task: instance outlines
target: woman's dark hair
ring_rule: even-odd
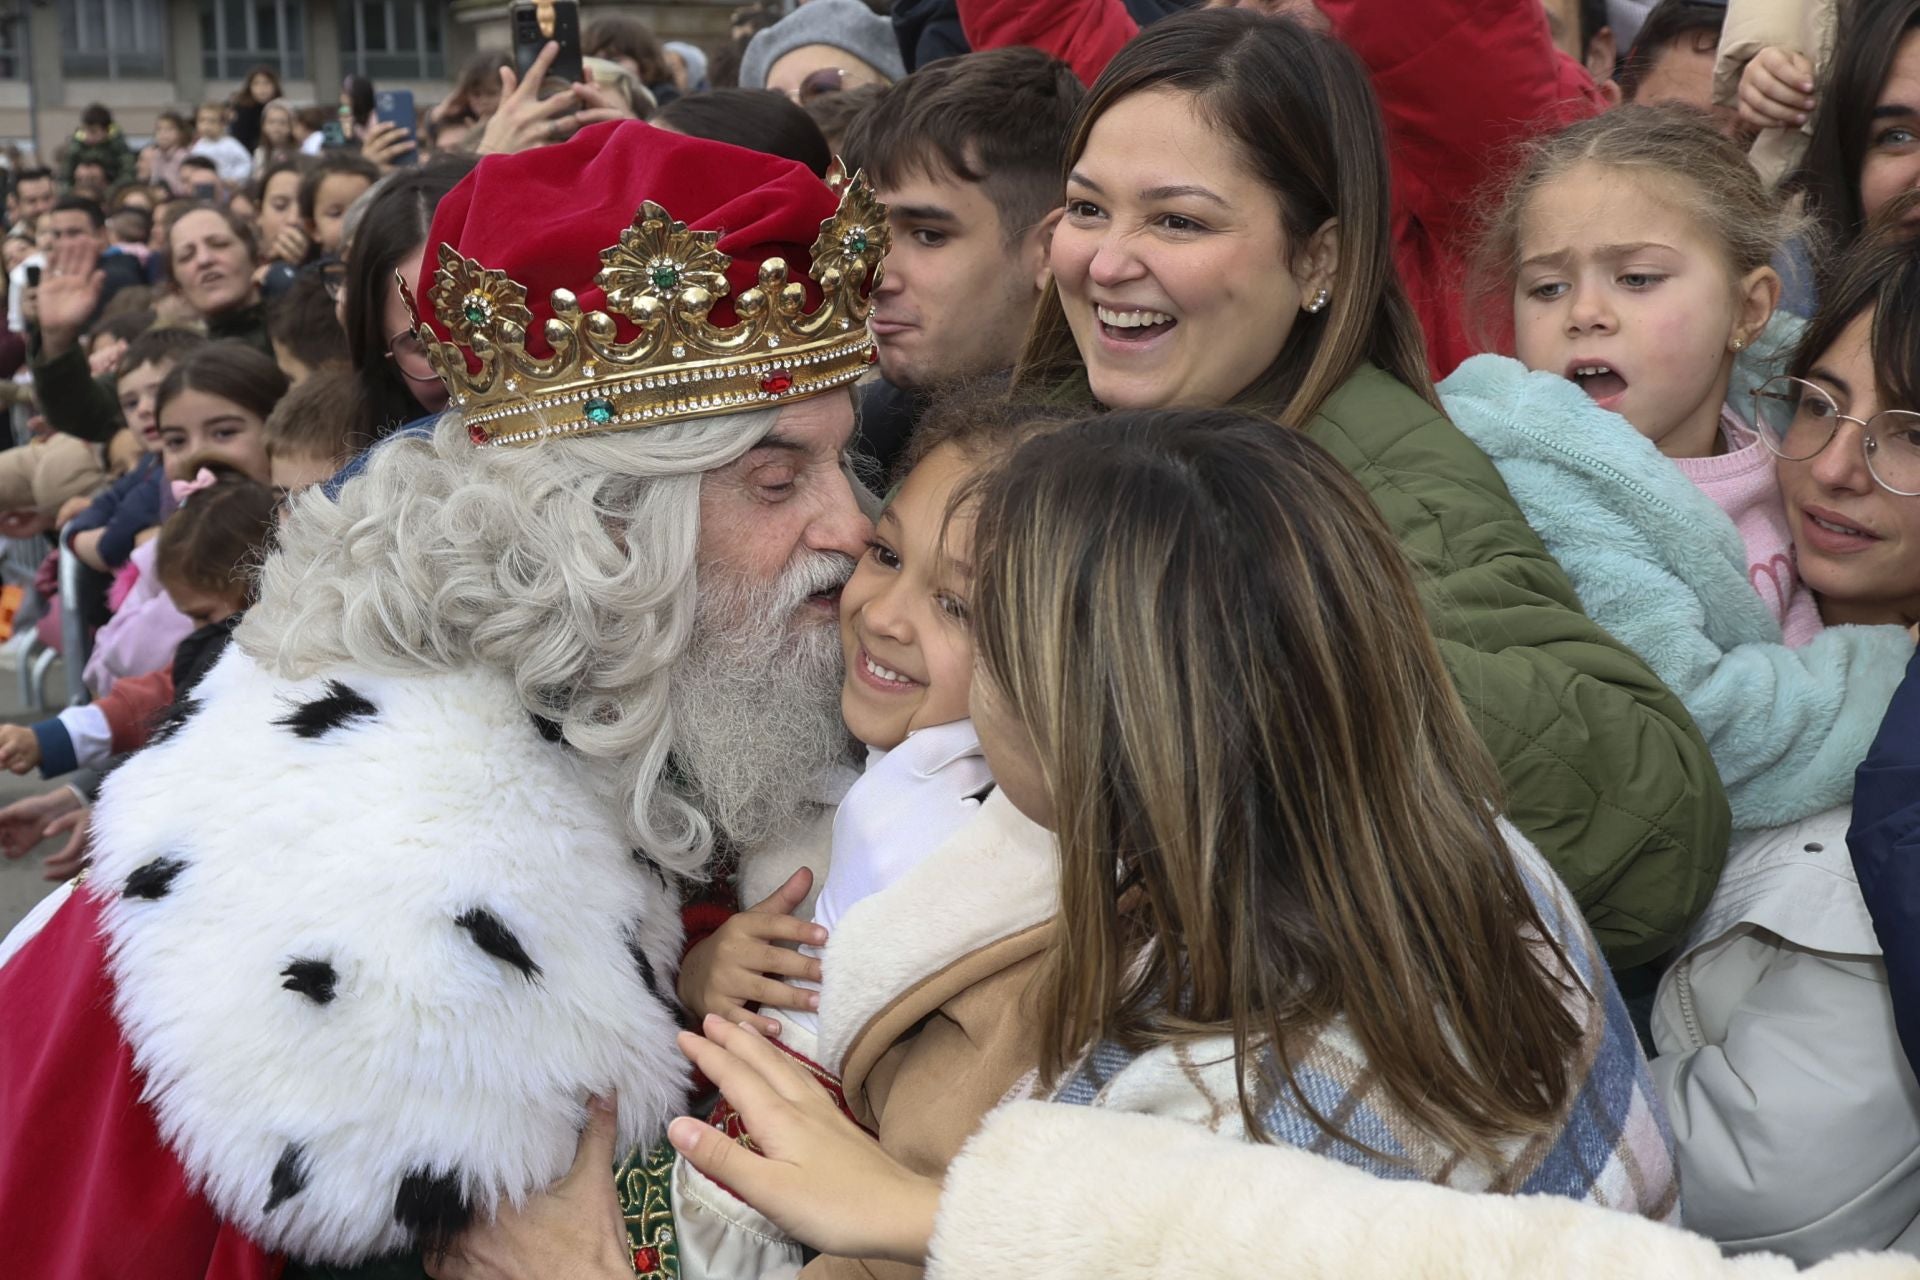
[[[251,84],[257,76],[266,76],[274,86],[274,92],[268,102],[284,97],[284,88],[278,72],[273,68],[264,64],[255,64],[241,80],[231,100],[235,107],[252,106],[257,108],[264,107],[267,103],[260,102],[251,95]]]
[[[155,557],[155,579],[165,587],[184,586],[198,592],[250,607],[257,591],[257,568],[270,546],[277,520],[278,504],[274,491],[219,459],[195,457],[183,464],[191,476],[204,468],[216,477],[213,484],[192,494],[162,525]]]
[[[361,437],[374,441],[425,412],[389,355],[389,341],[383,331],[383,313],[398,265],[424,246],[436,207],[478,161],[472,156],[442,154],[421,167],[394,175],[371,200],[354,236],[347,261],[345,324],[351,362],[359,381],[361,395],[356,430]]]
[[[634,62],[642,85],[649,88],[672,80],[661,44],[650,26],[638,17],[618,13],[594,18],[582,34],[581,49],[585,55],[615,61],[626,57]]]
[[[1113,413],[1038,434],[996,469],[980,491],[973,540],[976,676],[1029,736],[1053,815],[1062,902],[1031,996],[1042,1081],[1050,1087],[1086,1049],[1110,1040],[1132,1050],[1230,1035],[1246,1129],[1256,1140],[1285,1140],[1266,1125],[1276,1099],[1298,1106],[1337,1140],[1373,1152],[1383,1130],[1330,1105],[1311,1079],[1310,1048],[1336,1022],[1363,1048],[1368,1073],[1427,1132],[1459,1153],[1479,1156],[1518,1136],[1555,1132],[1578,1100],[1583,1008],[1592,1008],[1500,823],[1499,776],[1430,635],[1413,567],[1359,480],[1304,432],[1274,430],[1268,416],[1215,408]]]
[[[460,118],[469,121],[477,120],[477,114],[471,109],[471,95],[482,92],[498,93],[500,87],[499,72],[501,68],[514,66],[511,55],[503,51],[491,50],[478,52],[462,66],[454,91],[450,97],[463,106]]]
[[[155,405],[156,416],[172,400],[187,389],[218,396],[259,417],[264,422],[289,386],[289,380],[273,359],[248,343],[231,340],[210,342],[189,352],[175,364],[157,391]]]
[[[1338,262],[1324,311],[1299,314],[1273,364],[1235,397],[1233,403],[1292,425],[1304,425],[1363,362],[1372,362],[1436,405],[1420,326],[1393,266],[1387,145],[1381,115],[1364,66],[1347,47],[1287,20],[1235,9],[1186,12],[1153,24],[1120,50],[1096,81],[1076,114],[1066,153],[1067,172],[1081,158],[1095,124],[1117,102],[1145,91],[1173,90],[1189,96],[1197,113],[1234,144],[1250,171],[1277,196],[1288,246],[1301,253],[1322,224],[1336,219],[1339,231]],[[1054,285],[1041,301],[1015,376],[1015,394],[1040,399],[1066,397],[1091,403],[1085,368]]]
[[[1787,373],[1805,379],[1814,365],[1833,347],[1847,327],[1864,314],[1872,315],[1870,348],[1878,397],[1885,407],[1920,410],[1920,241],[1902,220],[1920,209],[1920,193],[1909,193],[1888,205],[1851,247],[1831,260],[1819,281],[1818,308],[1808,322]]]
[[[1785,190],[1805,194],[1807,212],[1815,219],[1825,252],[1841,253],[1863,229],[1873,213],[1863,207],[1860,195],[1861,173],[1874,128],[1874,112],[1905,33],[1920,23],[1920,0],[1854,0],[1840,7],[1835,46],[1811,123],[1810,136],[1802,167],[1785,181]]]
[[[665,104],[652,118],[652,123],[685,135],[719,141],[802,163],[817,176],[824,177],[833,160],[825,137],[807,111],[782,94],[774,91],[730,88],[683,96]]]

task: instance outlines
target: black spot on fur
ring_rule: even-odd
[[[353,689],[336,680],[329,680],[323,696],[297,706],[290,714],[275,721],[276,725],[290,729],[300,738],[317,739],[356,720],[370,718],[377,714],[377,709],[371,701]]]
[[[535,714],[529,715],[535,729],[543,739],[550,743],[564,744],[564,732],[560,722]]]
[[[653,965],[644,948],[637,930],[629,932],[627,947],[642,980],[649,991],[661,999],[670,1009],[678,1006],[677,995],[666,990],[662,987]]]
[[[331,964],[321,959],[302,958],[293,960],[281,972],[285,979],[282,985],[285,989],[299,993],[322,1005],[332,1002],[336,993],[337,973]]]
[[[425,1169],[413,1169],[402,1179],[395,1198],[394,1216],[397,1222],[414,1234],[416,1244],[425,1252],[439,1252],[468,1224],[472,1211],[461,1190],[462,1180],[456,1171],[441,1173]]]
[[[128,877],[123,892],[126,897],[154,900],[164,897],[170,890],[174,880],[185,867],[185,863],[175,858],[159,857],[134,870]]]
[[[176,700],[163,710],[151,727],[146,743],[149,747],[160,744],[175,735],[202,707],[197,699],[189,697]]]
[[[541,969],[529,956],[516,936],[492,913],[482,908],[473,908],[456,918],[454,923],[469,932],[477,946],[491,955],[514,966],[530,981],[541,974]]]
[[[270,1175],[270,1193],[262,1212],[270,1213],[287,1200],[304,1190],[308,1179],[303,1147],[298,1143],[288,1143]]]

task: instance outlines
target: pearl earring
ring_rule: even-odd
[[[1316,314],[1324,310],[1330,301],[1330,292],[1322,287],[1304,308],[1306,312]]]

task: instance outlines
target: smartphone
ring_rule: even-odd
[[[40,285],[42,276],[42,266],[35,264],[26,267],[24,277],[26,286],[30,288],[36,288]]]
[[[414,147],[395,159],[397,164],[412,164],[417,162],[418,150],[417,120],[414,95],[411,90],[389,90],[376,92],[374,114],[375,121],[395,124],[403,128]]]
[[[547,42],[554,41],[559,47],[557,55],[540,90],[540,97],[547,97],[585,79],[583,66],[578,4],[573,0],[518,0],[512,5],[510,17],[516,72],[523,79]]]
[[[206,202],[212,202],[217,198],[218,192],[217,184],[211,183],[199,183],[193,185],[191,191],[195,200]]]
[[[323,149],[332,150],[341,150],[348,148],[350,136],[349,127],[347,123],[348,109],[342,108],[333,119],[329,119],[322,129]]]

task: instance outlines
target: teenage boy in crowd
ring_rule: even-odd
[[[1046,243],[1060,199],[1061,175],[1069,123],[1085,90],[1066,65],[1033,48],[1010,47],[932,62],[893,85],[852,124],[844,143],[848,167],[865,171],[888,209],[893,241],[882,281],[873,291],[872,327],[882,379],[868,385],[862,403],[861,450],[888,469],[904,445],[929,392],[943,383],[1011,370],[1046,280]]]

